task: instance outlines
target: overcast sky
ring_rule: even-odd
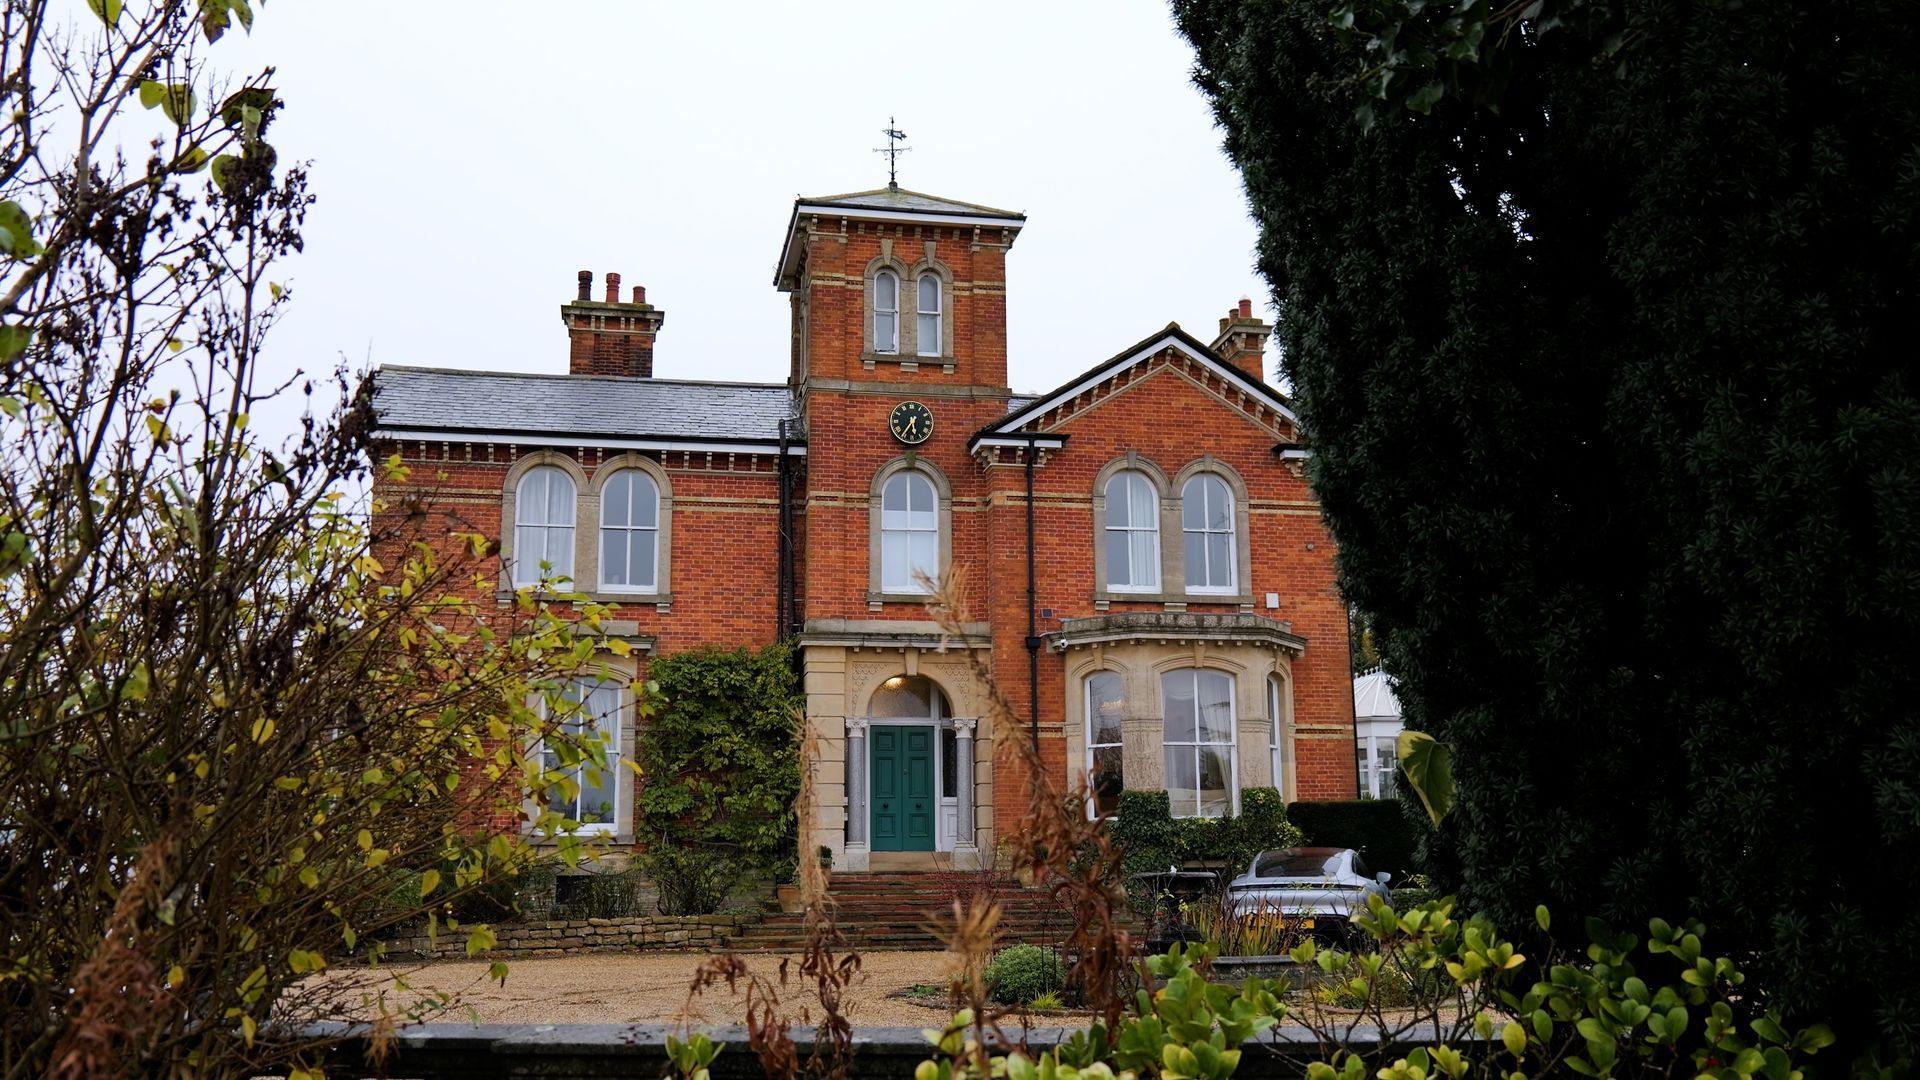
[[[1156,0],[931,3],[611,2],[435,4],[278,1],[262,6],[251,37],[211,51],[227,70],[273,63],[286,108],[271,134],[282,161],[310,160],[317,204],[308,222],[306,251],[283,271],[295,301],[268,346],[276,368],[328,369],[336,362],[564,372],[567,346],[557,307],[572,296],[576,270],[618,271],[668,314],[656,351],[658,377],[779,381],[788,373],[787,305],[770,281],[794,198],[869,189],[887,182],[881,132],[891,115],[909,136],[899,176],[902,187],[1025,212],[1030,220],[1009,258],[1010,367],[1015,390],[1045,390],[1175,320],[1204,340],[1241,295],[1266,311],[1266,289],[1252,269],[1253,227],[1205,103],[1187,79],[1192,54]]]

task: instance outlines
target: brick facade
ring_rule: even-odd
[[[379,377],[382,454],[398,452],[465,528],[498,538],[512,558],[511,491],[533,455],[563,463],[578,488],[577,563],[592,564],[598,485],[640,455],[656,466],[671,527],[667,590],[647,596],[602,593],[641,658],[705,644],[762,646],[791,631],[802,648],[810,729],[824,753],[809,844],[828,845],[842,870],[920,865],[870,849],[866,835],[866,713],[877,687],[898,676],[928,679],[941,693],[942,756],[971,745],[972,783],[952,798],[940,846],[983,859],[997,841],[1017,834],[1026,799],[1007,741],[1032,732],[988,730],[980,693],[939,639],[921,600],[880,586],[876,479],[890,469],[916,471],[938,485],[941,567],[964,570],[971,633],[955,647],[980,650],[1023,721],[1029,718],[1028,557],[1034,564],[1040,756],[1060,778],[1087,767],[1082,686],[1086,671],[1142,664],[1129,686],[1148,688],[1168,664],[1218,665],[1235,678],[1236,787],[1277,783],[1289,799],[1353,798],[1356,781],[1345,609],[1333,582],[1334,549],[1302,472],[1293,418],[1283,399],[1259,382],[1267,330],[1242,300],[1207,346],[1172,326],[1050,394],[1018,397],[1009,390],[1005,314],[1008,258],[1025,218],[1001,211],[887,190],[797,203],[776,284],[790,295],[794,324],[791,377],[786,387],[751,387],[755,401],[791,402],[784,460],[768,419],[730,421],[723,385],[651,381],[652,349],[665,317],[638,288],[622,303],[617,275],[597,302],[586,272],[564,314],[573,386],[527,383],[531,415],[562,393],[611,406],[611,420],[569,426],[497,412],[467,416],[444,390],[469,373],[390,370]],[[1239,563],[1232,589],[1218,595],[1172,590],[1182,571],[1180,490],[1161,491],[1162,592],[1116,593],[1100,583],[1102,482],[1119,464],[1169,483],[1202,472],[1234,486]],[[935,417],[931,438],[909,448],[889,430],[889,414],[903,400],[924,403]],[[940,341],[921,347],[913,332],[920,274],[937,279]],[[1263,695],[1270,679],[1283,703],[1282,776],[1266,764]],[[875,273],[898,276],[897,353],[875,322]],[[618,407],[623,395],[645,391],[714,409],[705,427],[689,429],[688,405]],[[1144,688],[1128,703],[1133,726],[1148,732],[1159,705]],[[782,611],[782,514],[793,539],[790,607]],[[1157,747],[1128,744],[1128,753],[1150,774]],[[1032,555],[1028,543],[1028,453],[1032,453]],[[450,518],[421,523],[428,533],[456,526]]]

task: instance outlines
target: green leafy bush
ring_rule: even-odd
[[[1334,1080],[1544,1076],[1689,1075],[1733,1077],[1797,1077],[1835,1037],[1824,1024],[1792,1029],[1740,988],[1745,978],[1729,959],[1704,953],[1701,926],[1650,921],[1646,940],[1590,923],[1585,953],[1529,960],[1483,919],[1455,920],[1451,898],[1397,912],[1375,896],[1359,922],[1369,949],[1362,954],[1320,949],[1309,937],[1291,952],[1296,962],[1316,968],[1324,981],[1309,1001],[1289,1009],[1285,982],[1253,977],[1233,987],[1209,982],[1201,973],[1214,956],[1206,946],[1175,947],[1146,962],[1163,989],[1135,994],[1132,1007],[1111,1030],[1098,1021],[1034,1060],[1019,1050],[992,1052],[991,1076],[1064,1080],[1132,1075],[1224,1080],[1235,1073],[1247,1042],[1285,1020],[1306,1028],[1331,1055],[1304,1070],[1311,1080]],[[945,1030],[927,1032],[936,1054],[915,1072],[925,1080],[967,1077],[972,1049],[990,1039],[974,1014],[964,1009]],[[1357,1038],[1352,1013],[1324,1014],[1310,1002],[1333,999],[1382,1028],[1421,1029],[1420,1045]],[[1550,923],[1542,907],[1535,916],[1543,935]],[[1419,1018],[1412,1026],[1403,1017],[1409,1009]]]
[[[1389,871],[1395,882],[1404,880],[1417,870],[1416,857],[1423,827],[1408,818],[1399,800],[1348,800],[1323,802],[1295,802],[1287,807],[1287,817],[1301,832],[1309,845],[1352,848],[1360,852],[1373,872]]]
[[[1065,985],[1065,968],[1060,958],[1051,950],[1037,946],[1023,944],[1009,947],[996,953],[984,971],[984,981],[991,1000],[1003,1004],[1027,1004],[1043,993],[1058,993]]]
[[[1300,842],[1301,832],[1288,821],[1287,808],[1273,788],[1247,788],[1241,792],[1241,812],[1234,817],[1173,819],[1165,791],[1122,791],[1117,812],[1110,826],[1114,839],[1127,849],[1125,868],[1130,874],[1151,873],[1198,863],[1235,873],[1246,867],[1258,852],[1271,848],[1293,846]]]
[[[713,913],[737,880],[771,874],[793,858],[795,839],[792,805],[800,784],[797,726],[802,700],[790,648],[779,644],[757,651],[702,648],[653,660],[648,673],[664,702],[637,740],[643,785],[636,803],[636,833],[649,847],[640,864],[659,888],[659,911],[676,915]]]

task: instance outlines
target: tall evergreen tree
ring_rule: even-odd
[[[1622,922],[1691,912],[1708,923],[1715,946],[1750,954],[1768,1003],[1908,1054],[1920,1043],[1920,553],[1920,408],[1913,371],[1920,255],[1920,8],[1907,0],[1865,0],[1842,9],[1802,2],[1643,0],[1423,4],[1413,0],[1175,0],[1174,8],[1251,199],[1289,376],[1314,449],[1313,477],[1339,547],[1344,589],[1366,611],[1411,725],[1452,745],[1460,798],[1428,858],[1440,882],[1508,926],[1524,925],[1536,903]]]

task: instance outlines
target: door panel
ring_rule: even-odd
[[[902,820],[902,850],[934,851],[935,826],[938,807],[935,788],[934,747],[935,729],[928,727],[905,728],[902,785],[902,799],[905,809]]]
[[[934,851],[939,808],[936,786],[934,728],[925,726],[876,725],[870,726],[870,849],[874,851]]]
[[[871,815],[870,846],[873,851],[902,851],[900,781],[902,770],[901,728],[896,726],[872,726],[870,730],[871,756],[871,784],[870,795]]]

